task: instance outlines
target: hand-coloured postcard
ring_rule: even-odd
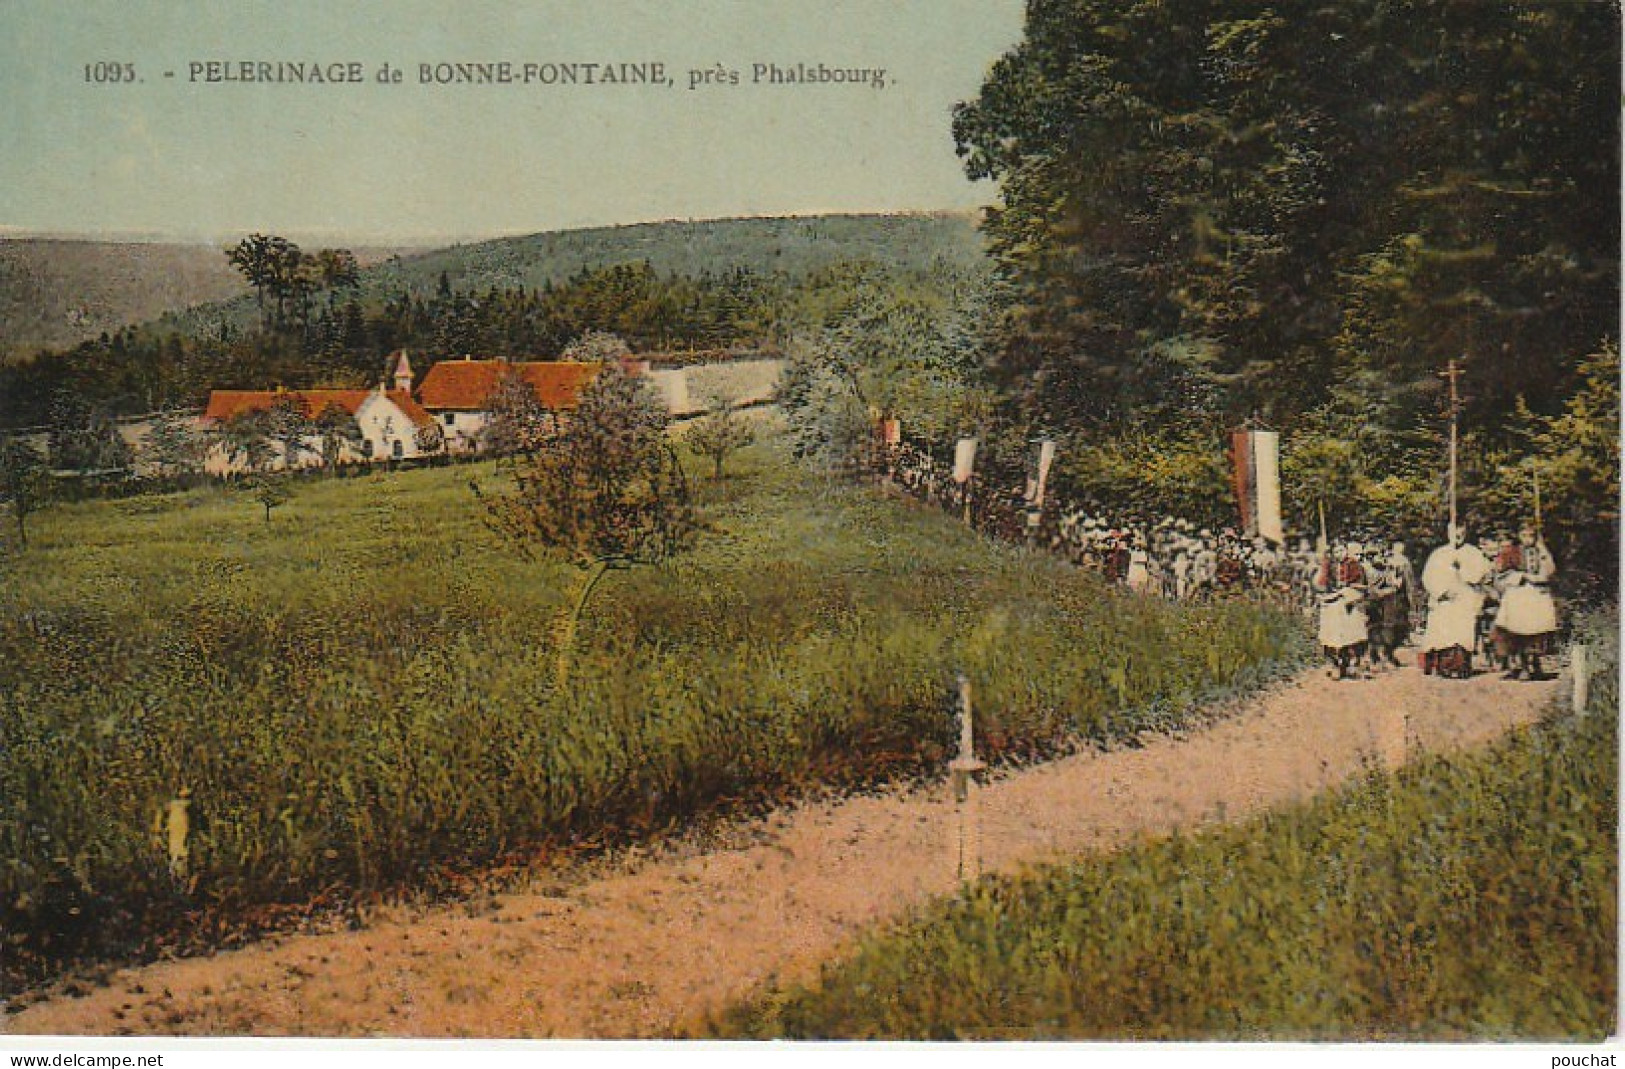
[[[1611,1066],[1618,1023],[1620,12],[1617,2],[1105,0],[285,0],[4,0],[0,8],[0,1043],[16,1065],[162,1065],[162,1057],[259,1056],[553,1056],[540,1041],[640,1040],[664,1056],[894,1050],[759,1041],[928,1041],[909,1056],[1426,1057],[1445,1049]]]

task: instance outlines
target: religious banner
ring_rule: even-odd
[[[1278,543],[1284,542],[1279,475],[1279,433],[1271,431],[1238,430],[1232,433],[1233,481],[1240,512],[1241,525],[1246,537],[1262,536]]]
[[[1250,536],[1256,532],[1256,515],[1254,485],[1254,474],[1251,451],[1252,443],[1250,431],[1238,430],[1231,433],[1232,477],[1234,493],[1239,506],[1242,531]]]
[[[1056,447],[1053,440],[1046,439],[1036,443],[1038,447],[1034,459],[1034,468],[1030,470],[1024,496],[1029,507],[1036,509],[1042,508],[1047,486],[1047,478],[1055,457]]]
[[[1272,431],[1253,431],[1251,455],[1253,459],[1257,533],[1279,544],[1284,543],[1279,466],[1279,433]]]
[[[952,476],[953,481],[960,484],[968,482],[972,476],[978,441],[975,437],[962,437],[956,442],[954,465]]]

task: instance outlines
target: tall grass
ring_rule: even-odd
[[[1589,708],[1581,718],[1558,714],[1481,755],[1432,759],[1394,775],[1375,773],[1326,799],[1225,830],[1168,839],[1019,879],[995,879],[867,941],[850,959],[827,969],[816,987],[774,994],[729,1013],[717,1028],[728,1035],[879,1038],[1346,1039],[1602,1039],[1614,1030],[1617,983],[1617,623],[1595,619],[1581,631],[1603,654],[1593,668]]]
[[[1295,624],[1243,605],[1187,611],[1118,596],[1050,560],[982,542],[940,516],[897,506],[858,489],[804,482],[771,446],[736,461],[742,476],[713,489],[705,544],[667,569],[617,573],[587,615],[569,692],[555,688],[551,642],[566,577],[550,565],[525,563],[481,527],[463,468],[306,484],[269,524],[251,500],[221,490],[63,507],[39,517],[34,549],[6,560],[0,599],[0,982],[18,983],[70,955],[111,953],[197,909],[224,916],[254,905],[431,883],[437,872],[548,844],[640,832],[725,803],[758,802],[823,785],[854,785],[940,767],[951,743],[950,678],[960,668],[974,679],[990,756],[1043,753],[1079,736],[1105,741],[1159,724],[1208,689],[1239,684],[1299,646]],[[191,859],[184,880],[172,877],[152,818],[183,787],[192,791]]]

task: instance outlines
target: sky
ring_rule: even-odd
[[[405,244],[666,219],[825,212],[969,209],[994,200],[992,185],[967,181],[952,146],[951,107],[975,95],[988,68],[1022,33],[1022,0],[351,0],[185,0],[3,0],[0,20],[0,233],[216,241],[260,229],[296,239]],[[206,80],[242,63],[357,64],[363,81],[320,85]],[[566,64],[663,64],[671,85],[550,84]],[[421,64],[511,63],[513,85],[421,84]],[[774,84],[758,64],[794,74],[802,69],[885,70],[885,84]],[[385,63],[402,72],[398,84],[377,80]]]

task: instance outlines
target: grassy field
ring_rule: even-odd
[[[561,566],[525,562],[482,527],[468,478],[495,479],[487,465],[306,481],[269,522],[248,495],[224,490],[59,506],[32,519],[32,549],[0,555],[0,851],[0,968],[14,985],[73,956],[123,953],[155,932],[277,903],[421,886],[508,853],[637,834],[717,808],[940,769],[952,740],[951,675],[961,668],[975,681],[989,753],[1007,759],[1049,752],[1077,738],[1105,741],[1171,722],[1205,691],[1248,684],[1302,649],[1297,624],[1240,604],[1188,611],[1115,595],[1055,561],[981,541],[948,519],[860,488],[807,480],[767,443],[731,461],[732,478],[701,486],[709,533],[669,568],[613,573],[588,611],[568,694],[554,687],[553,623],[568,577]],[[153,816],[185,787],[191,792],[192,856],[186,880],[171,878]]]
[[[727,1015],[717,1030],[734,1037],[1232,1039],[1602,1039],[1614,1031],[1617,982],[1617,622],[1594,620],[1587,638],[1606,654],[1593,670],[1590,705],[1585,717],[1556,716],[1481,755],[1427,761],[1393,776],[1378,773],[1326,799],[1230,829],[1170,839],[1016,880],[991,880],[868,941],[851,959],[828,968],[817,988],[777,993]]]

